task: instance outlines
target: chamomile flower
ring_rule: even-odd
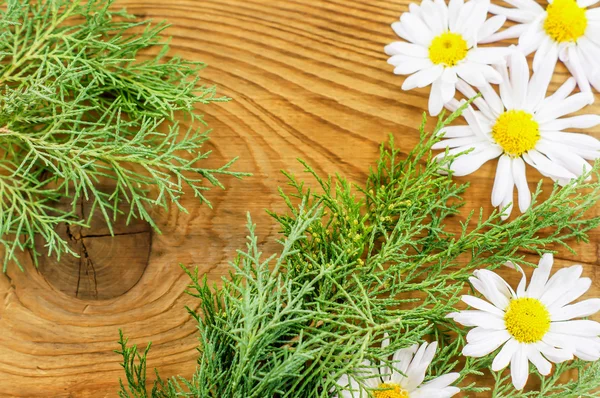
[[[529,69],[525,56],[519,50],[514,50],[509,57],[510,74],[506,64],[495,66],[505,79],[499,86],[500,95],[488,84],[479,87],[483,97],[474,101],[477,111],[469,106],[463,114],[468,126],[451,126],[441,131],[445,139],[435,144],[432,149],[451,148],[448,153],[456,154],[470,150],[472,151],[458,157],[450,166],[456,176],[463,176],[472,173],[489,160],[499,158],[491,199],[494,207],[506,208],[503,218],[507,218],[512,210],[514,186],[518,190],[518,202],[521,212],[525,212],[531,205],[531,194],[527,183],[526,163],[535,168],[544,176],[549,177],[563,185],[592,168],[586,160],[594,160],[600,157],[600,141],[588,135],[563,131],[572,128],[589,128],[600,124],[600,115],[589,115],[563,117],[579,110],[594,101],[593,93],[589,92],[570,95],[576,86],[572,77],[553,95],[545,97],[553,71],[553,66],[542,67],[529,80]],[[476,96],[475,91],[467,85],[461,83],[456,87],[469,98]],[[461,103],[455,100],[446,106],[454,111]]]
[[[542,375],[548,375],[551,371],[551,362],[558,363],[572,359],[573,355],[583,360],[594,361],[600,359],[600,323],[590,320],[572,320],[575,318],[586,317],[600,311],[600,299],[589,299],[573,304],[569,304],[581,296],[590,288],[592,281],[588,278],[581,278],[583,268],[579,265],[561,269],[550,277],[553,260],[552,254],[545,254],[540,260],[538,268],[534,271],[528,288],[525,274],[520,282],[516,291],[496,273],[486,270],[475,271],[475,276],[470,278],[471,285],[488,301],[472,296],[463,296],[462,300],[474,309],[448,315],[463,326],[475,326],[467,335],[467,344],[462,351],[465,356],[476,357],[486,356],[502,346],[492,362],[492,370],[499,371],[510,365],[512,381],[516,389],[522,389],[527,383],[530,361]]]
[[[487,37],[481,42],[489,43],[508,38],[519,38],[519,47],[527,55],[535,51],[533,68],[536,72],[545,63],[555,65],[559,58],[564,63],[575,78],[582,91],[591,91],[590,84],[600,91],[600,8],[588,9],[600,0],[551,0],[545,9],[534,0],[506,0],[516,8],[507,8],[495,5],[490,6],[490,12],[503,16],[520,23],[503,31]]]
[[[506,48],[477,48],[477,43],[498,31],[506,20],[504,16],[497,16],[487,19],[489,0],[471,0],[466,3],[462,0],[450,0],[449,5],[442,0],[423,0],[420,5],[410,4],[409,12],[402,14],[400,21],[392,24],[393,31],[407,42],[394,42],[385,47],[385,51],[391,58],[387,61],[395,67],[394,74],[411,75],[403,82],[402,89],[409,90],[432,85],[429,100],[429,113],[436,116],[443,110],[443,105],[454,97],[456,83],[461,79],[474,86],[478,86],[488,83],[499,83],[502,77],[490,65],[502,60],[506,53]]]
[[[427,370],[437,350],[437,342],[429,344],[423,343],[420,347],[416,344],[408,348],[398,350],[393,356],[393,370],[383,364],[378,368],[373,368],[369,361],[365,361],[358,375],[364,385],[363,387],[354,377],[342,376],[338,381],[338,386],[345,389],[341,394],[341,398],[422,398],[431,397],[444,398],[451,397],[461,391],[458,387],[449,386],[459,378],[459,373],[450,373],[433,379],[423,384]],[[383,343],[384,348],[390,341],[386,339]]]

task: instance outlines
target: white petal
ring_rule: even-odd
[[[529,208],[531,204],[531,194],[528,186],[524,161],[520,158],[514,158],[512,161],[512,168],[514,181],[518,192],[518,198],[519,208],[522,213],[526,212]]]
[[[586,8],[594,5],[597,4],[600,0],[578,0],[577,2],[578,6],[582,8]]]
[[[534,298],[539,298],[544,291],[545,285],[548,280],[552,268],[553,262],[553,256],[551,253],[547,253],[542,256],[539,262],[538,266],[533,272],[530,284],[527,290],[527,296]]]
[[[479,87],[478,88],[482,95],[485,101],[496,118],[504,111],[504,106],[500,97],[489,83],[486,82],[486,84]]]
[[[441,78],[434,80],[432,86],[429,97],[428,104],[428,109],[431,116],[435,116],[439,115],[443,108],[444,103],[446,102],[442,97],[442,82]]]
[[[429,59],[423,58],[413,58],[411,61],[403,62],[397,65],[394,70],[394,74],[401,75],[407,75],[412,74],[423,69],[434,67],[432,63]],[[389,63],[393,64],[393,61],[390,59]]]
[[[435,378],[427,382],[422,385],[423,388],[432,388],[441,389],[446,387],[454,383],[460,376],[460,374],[455,372],[456,373],[449,373]]]
[[[520,51],[513,51],[510,57],[510,76],[513,95],[514,107],[520,109],[525,106],[526,102],[529,80],[529,67],[525,57]]]
[[[423,0],[421,3],[421,11],[422,9],[421,17],[433,34],[433,36],[437,36],[441,34],[446,30],[447,26],[441,24],[441,17],[438,13],[438,7],[430,0]]]
[[[600,298],[593,299],[589,299],[575,304],[565,306],[552,312],[552,321],[562,321],[577,318],[583,317],[587,317],[600,311]]]
[[[475,136],[470,126],[449,126],[444,128],[440,132],[440,136],[443,136],[445,138],[454,138],[471,137]]]
[[[505,330],[497,330],[490,333],[487,340],[475,342],[476,343],[469,343],[463,348],[462,353],[465,356],[471,357],[475,357],[479,358],[487,355],[491,353],[511,338],[510,334]]]
[[[572,152],[565,151],[561,145],[541,138],[536,145],[536,149],[543,153],[554,162],[559,164],[575,175],[579,176],[589,171],[591,167],[584,159]]]
[[[475,98],[473,102],[476,105],[480,112],[484,114],[486,118],[491,119],[497,119],[492,110],[484,99],[480,97],[476,98],[477,92],[468,84],[460,78],[456,85],[456,89],[458,89],[465,97],[470,99]],[[486,82],[484,86],[490,84]]]
[[[577,46],[571,46],[566,48],[567,56],[562,55],[561,59],[566,66],[577,81],[579,87],[582,92],[591,92],[590,84],[585,74],[583,67],[582,62],[577,51]]]
[[[408,368],[414,355],[417,351],[419,347],[416,343],[410,347],[398,350],[393,356],[393,364],[396,369],[405,375]],[[391,381],[399,384],[403,382],[405,378],[401,373],[393,372],[391,377]]]
[[[502,78],[502,81],[499,85],[500,96],[505,108],[509,110],[514,108],[514,101],[512,93],[512,85],[508,74],[507,65],[505,64],[501,65],[496,65],[496,69],[500,74]]]
[[[480,42],[484,40],[494,34],[504,25],[506,21],[506,17],[498,15],[488,19],[482,26],[479,30],[477,36]]]
[[[531,12],[538,14],[544,13],[545,9],[539,5],[539,4],[532,0],[506,0],[507,3],[511,5],[520,9],[525,9]]]
[[[406,30],[410,32],[413,37],[418,40],[418,44],[424,45],[428,47],[428,45],[435,36],[427,26],[423,20],[414,15],[410,13],[403,13],[400,20]]]
[[[551,277],[546,285],[542,294],[539,298],[546,306],[550,305],[565,292],[577,283],[583,271],[583,267],[579,265],[569,267],[560,269]]]
[[[594,101],[594,97],[592,93],[577,93],[561,101],[557,101],[551,105],[543,107],[536,113],[535,118],[540,124],[546,123],[558,119],[565,115],[576,112],[587,106],[592,104]]]
[[[466,20],[467,22],[461,30],[464,36],[473,44],[477,42],[478,38],[477,34],[485,22],[487,17],[490,0],[478,0],[474,2],[475,6],[474,6],[472,11]]]
[[[490,146],[479,153],[470,153],[462,155],[453,161],[451,167],[454,171],[454,175],[459,176],[464,176],[472,173],[480,168],[484,163],[501,155],[502,149],[497,146]]]
[[[532,150],[522,157],[526,160],[530,158],[533,163],[532,166],[539,170],[541,174],[557,179],[563,178],[568,179],[576,178],[576,176],[562,166],[553,162],[536,150]]]
[[[417,43],[422,46],[426,47],[429,43],[425,42],[420,38],[416,38],[400,21],[392,23],[391,27],[398,36],[403,39],[411,43]],[[414,4],[411,3],[409,6],[411,9]]]
[[[394,42],[387,45],[384,50],[385,50],[386,54],[391,56],[398,55],[403,55],[418,58],[424,58],[428,59],[429,54],[427,48],[419,45],[410,43],[402,42]]]
[[[558,57],[558,49],[556,48],[550,51],[543,63],[533,75],[528,86],[527,98],[524,109],[530,112],[536,111],[544,99],[548,90],[548,87],[553,75]]]
[[[500,371],[507,367],[516,351],[519,347],[519,343],[516,340],[512,339],[505,344],[496,356],[493,361],[492,366],[492,370],[496,372]]]
[[[495,332],[495,330],[483,328],[484,327],[476,327],[472,329],[467,333],[466,339],[468,343],[476,343],[481,342],[487,339],[487,338],[491,333]]]
[[[555,322],[551,323],[550,332],[559,333],[577,336],[591,337],[595,337],[600,335],[600,323],[594,321],[588,320],[569,320],[571,321]]]
[[[450,0],[449,3],[448,10],[449,8],[449,27],[451,31],[456,31],[456,25],[460,11],[464,4],[464,0]]]
[[[511,157],[504,155],[502,155],[499,159],[492,192],[492,205],[495,207],[499,207],[506,196],[510,193],[512,193],[512,189],[514,185],[513,178]]]
[[[468,295],[462,295],[462,301],[474,308],[480,310],[492,313],[501,317],[505,315],[504,311],[485,301],[476,297]]]
[[[560,102],[567,98],[574,90],[577,84],[575,78],[568,78],[559,88],[555,93],[545,99],[539,107],[541,109],[546,107],[553,106],[558,102]]]
[[[479,43],[484,44],[500,41],[511,39],[519,38],[524,32],[528,26],[527,24],[518,24],[520,25],[515,25],[508,28],[500,32],[491,35],[479,41]]]
[[[502,318],[484,311],[474,310],[464,310],[466,311],[461,311],[454,316],[454,320],[464,326],[477,326],[495,330],[504,330],[505,326],[504,322]]]
[[[535,13],[523,10],[509,8],[498,6],[492,3],[489,8],[489,12],[493,14],[502,15],[506,16],[510,20],[517,22],[524,23],[528,23],[533,21],[537,16]]]
[[[511,361],[511,374],[512,382],[516,390],[522,390],[526,384],[529,374],[529,369],[527,356],[526,352],[525,345],[520,344],[516,351],[513,355]]]
[[[470,50],[467,55],[467,59],[470,61],[479,63],[484,64],[492,64],[497,63],[503,60],[505,56],[509,54],[510,50],[509,48],[493,47],[478,47]]]
[[[474,63],[461,63],[454,68],[459,77],[464,80],[469,84],[473,86],[480,86],[486,83],[486,79],[482,72],[476,67]]]
[[[554,131],[559,131],[570,128],[585,129],[595,127],[600,125],[600,115],[580,115],[577,116],[553,120],[553,121],[545,123],[540,126],[541,130]],[[591,144],[595,149],[600,149],[600,141],[593,137],[584,134],[564,133],[552,133],[554,136],[554,140],[560,137],[569,140],[574,137],[578,138],[573,140],[573,144],[578,145],[580,142],[585,141],[584,147]]]
[[[471,1],[468,1],[461,6],[458,12],[454,26],[453,30],[464,35],[463,32],[464,29],[469,20],[469,17],[473,11],[475,7],[475,2]]]
[[[406,379],[402,387],[410,391],[414,389],[423,382],[427,369],[431,362],[435,354],[437,347],[437,342],[430,343],[432,344],[423,343],[415,355],[406,372]]]
[[[551,313],[576,300],[588,291],[591,285],[591,278],[579,278],[575,283],[575,284],[565,291],[550,304],[548,305],[548,309]]]
[[[532,345],[526,345],[527,353],[528,358],[542,375],[546,376],[550,374],[552,367],[551,363],[541,355],[541,353]]]
[[[508,305],[511,298],[515,296],[515,292],[511,288],[505,280],[495,273],[488,270],[483,269],[474,271],[475,278],[468,278],[473,283],[476,278],[482,283],[478,288],[474,283],[473,285],[482,295],[495,306],[504,311]]]
[[[542,43],[547,37],[543,28],[542,22],[543,22],[544,15],[540,15],[531,22],[532,23],[527,24],[527,28],[519,38],[518,49],[526,56],[539,49]]]
[[[500,206],[500,211],[502,214],[500,219],[504,221],[507,220],[510,216],[514,207],[513,196],[513,194],[512,189],[515,186],[511,187],[511,191],[510,195],[507,195],[504,199]]]
[[[437,65],[431,68],[424,69],[408,77],[404,82],[402,86],[402,90],[410,90],[416,88],[421,88],[429,85],[441,76],[444,68],[440,65]]]
[[[559,363],[573,359],[573,353],[569,350],[564,349],[560,348],[556,348],[543,340],[544,341],[534,343],[535,348],[536,348],[549,360],[555,363]],[[544,338],[545,340],[550,334],[548,332]]]
[[[438,150],[448,148],[467,147],[471,144],[475,144],[473,146],[474,149],[476,144],[479,144],[485,142],[481,138],[475,137],[471,135],[471,136],[442,140],[436,143],[432,146],[432,150]]]

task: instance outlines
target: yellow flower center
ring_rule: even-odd
[[[467,56],[468,50],[467,42],[464,39],[460,34],[450,32],[446,32],[438,36],[433,39],[429,48],[429,59],[435,64],[441,64],[452,67],[456,65]]]
[[[588,22],[586,14],[586,9],[578,6],[576,0],[555,0],[547,8],[547,16],[544,24],[544,28],[546,32],[551,38],[557,42],[571,42],[575,41],[585,34],[587,28]]]
[[[393,383],[383,383],[377,388],[381,391],[374,391],[373,394],[374,398],[409,398],[409,393],[405,390],[400,387],[400,385]]]
[[[510,110],[500,115],[492,129],[492,136],[496,143],[502,147],[506,153],[514,157],[518,157],[532,149],[534,149],[536,144],[540,138],[539,124],[533,119],[533,115],[527,112],[520,110]]]
[[[505,314],[504,319],[507,330],[518,342],[525,343],[534,343],[540,341],[549,330],[551,322],[550,314],[547,309],[538,299],[530,298],[519,298],[517,299],[512,299]]]

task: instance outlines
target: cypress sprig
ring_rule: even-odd
[[[18,252],[30,250],[36,262],[40,253],[35,248],[35,235],[43,239],[47,254],[75,254],[57,232],[58,224],[65,223],[87,226],[90,220],[75,215],[75,207],[80,200],[88,201],[92,209],[101,212],[111,233],[117,217],[140,218],[159,230],[152,217],[152,208],[173,206],[185,212],[179,198],[188,191],[204,203],[210,205],[205,193],[211,186],[223,188],[217,177],[225,175],[240,177],[245,174],[228,171],[234,160],[216,169],[204,168],[202,163],[211,153],[202,149],[209,133],[197,106],[229,100],[217,95],[215,87],[202,84],[198,75],[205,65],[169,55],[168,40],[161,35],[169,25],[138,20],[124,11],[112,10],[114,1],[90,0],[10,0],[2,2],[0,13],[0,185],[0,251],[3,247],[3,269],[13,260],[19,265]],[[57,201],[66,199],[70,206],[64,210],[56,210]],[[183,120],[188,127],[182,128],[179,120]]]
[[[338,391],[336,383],[341,375],[354,373],[366,359],[378,367],[382,361],[392,367],[390,357],[393,352],[421,341],[438,341],[440,347],[426,379],[452,371],[460,371],[459,385],[466,393],[483,392],[495,397],[597,396],[598,364],[575,361],[557,367],[551,377],[542,379],[542,389],[517,393],[503,373],[495,374],[496,386],[470,382],[473,376],[490,375],[491,357],[476,359],[461,357],[467,331],[445,316],[455,310],[475,268],[495,269],[508,261],[529,265],[523,251],[543,252],[556,245],[567,247],[574,240],[586,240],[588,231],[600,225],[600,218],[586,215],[600,198],[600,183],[584,181],[587,175],[562,188],[555,186],[548,200],[540,202],[541,184],[534,195],[534,204],[528,211],[509,222],[502,222],[497,211],[488,216],[481,212],[471,214],[454,230],[447,227],[459,215],[467,186],[452,179],[448,166],[455,156],[441,162],[432,158],[431,149],[440,129],[455,119],[456,115],[440,120],[431,136],[421,125],[421,143],[407,156],[391,142],[381,147],[380,158],[364,185],[354,186],[341,176],[322,178],[305,163],[306,168],[321,188],[314,191],[288,173],[288,187],[280,192],[289,209],[284,213],[270,213],[281,226],[280,253],[266,257],[261,254],[253,223],[248,219],[248,244],[232,264],[231,275],[218,286],[210,286],[207,279],[187,270],[191,278],[190,293],[200,301],[198,313],[188,309],[198,323],[200,341],[198,367],[192,378],[173,378],[155,393],[128,394],[123,388],[122,397],[177,396],[249,398],[254,397],[333,397]],[[576,370],[574,378],[565,382],[559,376]],[[390,339],[390,346],[380,348],[387,333]],[[597,181],[599,164],[591,171]]]

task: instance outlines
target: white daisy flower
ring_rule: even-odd
[[[520,23],[505,30],[485,38],[481,42],[488,43],[511,38],[519,38],[519,47],[527,55],[536,51],[533,67],[535,72],[545,63],[555,65],[558,58],[564,63],[575,78],[582,91],[591,91],[590,84],[600,91],[600,8],[587,9],[600,0],[559,0],[549,1],[549,5],[545,9],[534,0],[505,0],[516,8],[507,8],[495,5],[490,6],[489,11]]]
[[[387,61],[395,67],[394,74],[411,75],[403,82],[402,89],[409,90],[432,85],[429,101],[429,111],[431,115],[437,115],[443,110],[443,105],[454,97],[456,83],[461,79],[474,86],[479,86],[488,82],[498,84],[502,77],[490,65],[502,60],[506,53],[506,48],[493,47],[485,48],[477,48],[478,42],[492,35],[499,30],[506,20],[504,16],[497,16],[487,19],[490,0],[471,0],[466,3],[462,0],[450,0],[448,5],[442,0],[423,0],[420,5],[410,4],[409,12],[402,14],[400,21],[392,24],[394,32],[407,42],[394,42],[385,47],[385,52],[392,57]]]
[[[575,318],[586,317],[600,311],[600,299],[590,299],[573,304],[569,304],[581,296],[590,288],[592,281],[588,278],[580,278],[583,268],[579,265],[561,269],[550,277],[553,260],[552,254],[545,254],[541,259],[538,267],[533,274],[528,288],[524,273],[516,292],[500,276],[488,270],[477,270],[470,279],[472,286],[483,295],[488,301],[468,295],[463,296],[462,300],[474,309],[448,315],[463,326],[475,326],[467,335],[467,344],[462,351],[465,356],[476,357],[486,356],[502,346],[493,361],[492,370],[499,371],[510,365],[513,385],[519,390],[525,386],[529,373],[529,361],[533,364],[543,376],[551,373],[551,362],[558,363],[572,359],[573,355],[586,361],[596,361],[600,359],[600,323],[590,320],[572,320]]]
[[[575,87],[575,81],[571,78],[554,94],[545,98],[553,71],[552,66],[543,67],[529,79],[529,69],[525,56],[516,49],[509,57],[510,74],[506,65],[495,65],[505,80],[499,85],[500,95],[488,84],[479,87],[483,97],[474,101],[477,111],[469,106],[462,114],[469,125],[447,127],[441,131],[445,139],[435,144],[432,149],[451,148],[448,153],[457,154],[472,149],[472,151],[457,158],[450,166],[456,176],[463,176],[473,173],[489,160],[499,158],[491,199],[493,206],[503,208],[508,207],[503,215],[504,220],[512,212],[513,190],[517,187],[519,209],[524,213],[531,205],[531,195],[527,182],[525,162],[535,168],[543,175],[549,177],[563,185],[592,168],[586,160],[594,160],[600,157],[600,141],[587,135],[563,131],[572,128],[589,128],[600,124],[600,115],[564,116],[578,111],[595,100],[591,92],[571,94]],[[463,83],[459,83],[457,87],[468,98],[476,96],[475,90]],[[462,104],[455,100],[446,106],[454,111]]]
[[[426,398],[430,397],[443,398],[451,397],[460,392],[459,387],[449,386],[458,379],[460,373],[450,373],[433,379],[423,384],[427,370],[437,350],[437,342],[429,344],[423,343],[420,347],[416,344],[408,348],[398,350],[393,356],[393,370],[383,364],[378,368],[373,368],[369,360],[363,363],[364,367],[358,373],[364,387],[354,378],[344,375],[338,381],[338,386],[346,389],[341,393],[341,398]],[[389,344],[389,340],[385,339],[382,345],[384,347]]]

